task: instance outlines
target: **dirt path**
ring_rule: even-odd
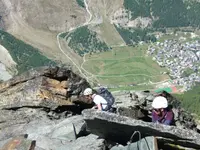
[[[97,79],[92,79],[95,77],[93,77],[94,75],[86,70],[82,67],[84,62],[84,59],[83,62],[80,66],[73,60],[74,59],[70,57],[69,54],[65,53],[65,52],[61,46],[60,41],[60,35],[66,32],[66,31],[62,32],[57,35],[57,43],[60,50],[72,63],[78,70],[84,78],[86,78],[87,81],[90,81],[95,82],[93,81]],[[84,0],[84,3],[87,11],[89,15],[89,19],[83,24],[78,26],[79,27],[71,28],[70,29],[68,32],[69,32],[66,36],[65,38],[72,32],[78,28],[91,24],[97,24],[101,22],[97,19],[96,18],[96,22],[92,21],[93,17],[91,11],[90,13],[89,7],[87,3],[87,0]]]

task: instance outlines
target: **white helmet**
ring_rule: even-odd
[[[159,97],[154,98],[152,105],[153,108],[156,109],[167,108],[168,106],[168,102],[166,98],[162,96],[157,96]]]
[[[92,93],[92,89],[90,88],[86,88],[83,93],[83,95],[88,96],[86,95],[91,95]]]

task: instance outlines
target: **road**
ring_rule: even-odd
[[[84,0],[84,5],[85,3],[87,13],[89,14],[89,18],[88,21],[85,22],[85,23],[74,28],[70,28],[69,31],[65,31],[58,34],[57,37],[57,41],[59,49],[72,63],[78,70],[84,78],[88,81],[89,81],[90,77],[87,76],[83,71],[84,71],[89,74],[92,74],[90,73],[84,69],[82,67],[82,70],[80,66],[79,68],[79,65],[76,64],[70,56],[66,53],[64,51],[61,46],[60,41],[60,35],[64,33],[69,32],[66,36],[66,37],[72,32],[78,28],[88,25],[89,25],[92,19],[92,14],[89,9],[87,2],[87,0]]]

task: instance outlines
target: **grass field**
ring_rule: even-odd
[[[102,24],[100,24],[100,27],[99,25],[101,32],[102,36],[103,34],[102,38],[103,37],[105,42],[110,45],[114,45],[116,44],[120,45],[121,44],[125,44],[125,43],[119,34],[116,30],[116,29],[113,24],[110,24],[110,23],[105,17],[104,20]]]
[[[103,84],[118,85],[129,85],[134,84],[149,83],[149,81],[153,82],[157,82],[161,81],[165,79],[169,79],[168,75],[164,75],[161,73],[166,71],[166,69],[159,67],[156,62],[152,61],[151,57],[146,56],[146,50],[148,46],[147,44],[145,44],[135,47],[126,47],[128,46],[123,47],[113,48],[112,51],[96,54],[86,56],[85,59],[83,66],[86,70],[94,74],[97,79]]]
[[[154,91],[154,87],[150,85],[139,85],[135,86],[128,86],[113,88],[108,89],[111,91],[119,91],[117,90],[122,91],[124,90],[125,91],[129,90],[127,91],[132,90],[137,90],[135,91],[140,90],[145,90]]]

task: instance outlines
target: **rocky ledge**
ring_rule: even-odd
[[[77,150],[89,150],[87,149],[100,150],[104,149],[121,150],[132,149],[137,148],[139,143],[140,149],[147,150],[154,150],[163,149],[161,150],[176,149],[172,145],[178,145],[186,149],[200,149],[200,136],[196,129],[196,124],[192,116],[180,107],[180,102],[175,99],[168,93],[160,93],[165,95],[172,106],[176,115],[175,122],[175,126],[167,126],[150,123],[150,117],[151,103],[156,94],[148,91],[136,91],[124,92],[122,91],[113,93],[116,99],[115,106],[115,113],[100,112],[95,110],[90,109],[93,105],[82,96],[83,91],[86,87],[90,87],[89,83],[78,75],[68,68],[52,67],[44,67],[31,70],[0,84],[0,150]]]
[[[45,112],[46,116],[59,118],[59,116],[54,116],[55,112],[61,116],[73,112],[80,114],[81,110],[90,106],[86,100],[80,96],[82,91],[90,85],[86,81],[86,80],[77,75],[70,70],[66,68],[52,67],[54,68],[43,67],[35,70],[31,70],[19,76],[13,78],[6,82],[0,83],[0,113],[1,111],[0,122],[1,122],[0,127],[3,127],[3,125],[14,124],[26,122],[33,120],[34,117],[39,118],[44,116]]]
[[[124,145],[130,140],[134,132],[136,132],[136,131],[140,133],[141,137],[153,136],[157,137],[161,137],[172,140],[173,141],[177,141],[174,143],[187,147],[191,147],[200,149],[200,134],[194,131],[187,129],[187,130],[179,128],[175,126],[169,126],[141,121],[143,120],[138,120],[123,116],[111,113],[93,110],[84,110],[83,112],[84,120],[86,121],[87,125],[91,132],[95,134],[100,136],[102,138],[111,140]],[[132,141],[136,141],[140,138],[136,137],[135,139],[132,139]]]

